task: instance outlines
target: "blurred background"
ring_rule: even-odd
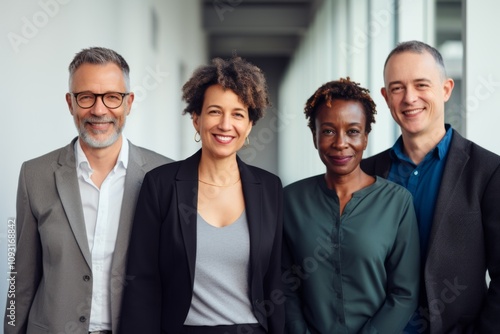
[[[0,277],[7,277],[7,227],[9,220],[15,217],[15,199],[19,169],[23,162],[68,144],[77,134],[64,97],[68,89],[68,66],[76,52],[90,46],[102,46],[114,49],[125,57],[131,68],[131,85],[136,97],[125,131],[125,136],[134,143],[154,150],[176,160],[186,158],[200,147],[193,139],[195,133],[189,116],[182,116],[181,87],[197,67],[215,57],[241,56],[262,68],[266,75],[273,105],[253,129],[249,146],[238,153],[242,159],[279,175],[285,185],[302,178],[324,172],[324,167],[317,155],[303,113],[304,102],[322,83],[347,76],[370,89],[379,110],[365,155],[372,155],[390,147],[400,134],[379,91],[383,84],[382,70],[386,56],[399,41],[419,39],[438,48],[444,57],[448,73],[456,82],[452,98],[447,104],[446,119],[463,135],[499,155],[500,145],[495,133],[500,122],[500,75],[497,15],[500,5],[496,0],[173,0],[45,0],[32,1],[0,0],[0,65],[3,82],[0,92],[4,121],[1,132],[2,172],[0,183]],[[6,280],[0,281],[0,305],[5,300]]]

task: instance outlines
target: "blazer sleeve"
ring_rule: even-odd
[[[159,241],[161,221],[159,196],[157,186],[149,173],[145,176],[138,200],[129,245],[126,278],[119,325],[119,333],[125,334],[130,333],[161,333],[161,291],[159,261]]]
[[[43,274],[42,265],[42,252],[37,220],[32,212],[26,179],[26,162],[21,167],[17,194],[16,209],[16,238],[17,242],[16,249],[15,262],[7,267],[11,275],[9,275],[6,311],[4,322],[4,334],[26,333],[30,309]]]
[[[387,283],[386,300],[377,312],[363,327],[359,333],[400,333],[405,327],[418,305],[419,289],[420,252],[417,220],[411,197],[409,193],[404,203],[400,222],[393,248],[389,256],[386,261]]]
[[[489,275],[491,279],[485,304],[479,319],[478,328],[478,333],[500,333],[500,323],[499,319],[500,311],[500,206],[498,202],[500,198],[500,166],[498,166],[490,179],[482,200],[482,216],[485,240],[486,242],[486,258]]]

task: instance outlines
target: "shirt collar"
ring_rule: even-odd
[[[424,160],[429,158],[428,157],[432,155],[439,160],[441,160],[445,158],[448,152],[450,145],[453,133],[452,128],[450,124],[445,124],[445,128],[446,132],[444,137],[441,140],[426,156]],[[402,136],[400,136],[391,149],[390,154],[392,159],[397,159],[406,161],[411,162],[408,156],[404,153],[404,149]]]
[[[437,148],[437,152],[436,154],[438,155],[439,159],[443,159],[447,154],[448,153],[453,133],[452,128],[450,124],[445,124],[445,126],[446,134],[438,144],[436,148]]]
[[[86,174],[89,178],[93,171],[93,170],[81,146],[80,140],[78,137],[74,145],[78,175]],[[122,167],[126,170],[128,165],[129,155],[129,145],[128,141],[125,136],[121,133],[122,139],[122,143],[119,155],[116,163],[113,169],[115,172],[118,167]]]

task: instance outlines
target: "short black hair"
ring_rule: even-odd
[[[316,90],[316,92],[307,100],[304,111],[305,115],[308,120],[308,125],[312,132],[315,133],[315,121],[318,108],[324,104],[330,107],[334,100],[343,100],[360,102],[362,104],[366,120],[365,129],[366,134],[371,132],[371,124],[375,122],[376,106],[371,97],[368,89],[361,87],[359,83],[352,81],[347,77],[335,81],[331,81],[326,83]]]

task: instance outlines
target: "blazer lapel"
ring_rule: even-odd
[[[197,215],[198,178],[198,167],[201,156],[201,149],[196,154],[183,161],[176,176],[176,190],[178,210],[178,221],[183,239],[189,267],[191,284],[194,284],[194,278],[196,255],[196,235],[197,231],[196,227]]]
[[[126,268],[127,251],[131,232],[136,205],[143,179],[147,171],[143,167],[146,163],[139,149],[129,142],[129,157],[125,179],[124,188],[124,192],[121,205],[120,217],[112,263],[111,274],[111,295],[112,325],[113,332],[117,331],[117,326],[121,304],[123,288],[127,285]]]
[[[427,254],[431,254],[431,247],[439,243],[434,243],[438,234],[440,223],[453,202],[453,196],[449,196],[454,193],[458,183],[455,181],[459,179],[462,173],[469,158],[466,147],[466,143],[462,137],[455,131],[453,131],[453,136],[449,150],[444,172],[443,174],[438,196],[435,207],[435,211],[434,215],[429,242],[429,246]]]
[[[86,232],[84,217],[77,176],[75,160],[74,144],[77,139],[74,139],[71,143],[62,150],[58,162],[60,166],[55,172],[55,180],[61,202],[72,230],[75,238],[86,261],[89,267],[92,268],[91,263],[91,257]]]
[[[130,235],[131,232],[135,208],[144,176],[146,172],[143,167],[145,162],[138,148],[129,142],[129,159],[127,167],[124,186],[124,192],[121,205],[120,218],[113,258],[112,271],[112,277],[122,277],[125,273],[126,257]]]
[[[262,273],[258,272],[261,267],[256,263],[260,259],[258,252],[260,248],[261,236],[261,225],[263,221],[262,214],[262,185],[245,163],[243,163],[238,157],[238,164],[242,183],[246,214],[248,223],[250,238],[250,282],[253,282],[253,277],[261,277]]]
[[[194,282],[194,275],[196,256],[196,235],[197,231],[196,227],[197,211],[198,181],[198,167],[201,156],[201,149],[198,152],[183,162],[176,177],[176,190],[178,201],[179,222],[187,256],[190,273],[191,284]],[[250,247],[251,275],[257,277],[261,274],[253,272],[259,268],[255,261],[258,261],[258,253],[260,240],[261,226],[260,222],[262,221],[261,212],[262,211],[261,198],[262,186],[259,181],[245,164],[238,157],[237,159],[241,177],[250,236]]]
[[[391,149],[389,149],[381,153],[381,158],[376,162],[378,162],[375,167],[375,175],[379,175],[386,179],[388,178],[391,167],[392,160],[390,155]]]

